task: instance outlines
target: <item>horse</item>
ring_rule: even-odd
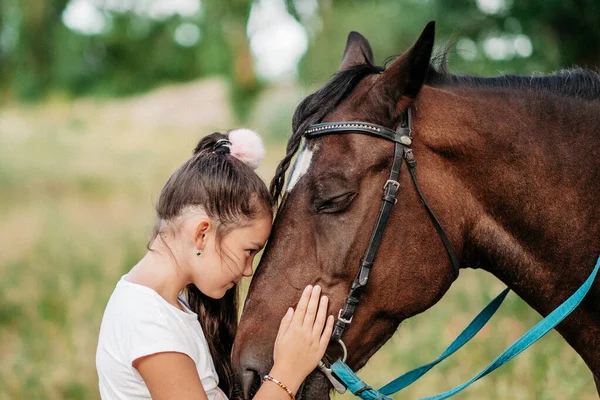
[[[324,86],[303,100],[294,113],[292,134],[270,187],[276,199],[281,199],[271,235],[248,291],[231,356],[245,397],[249,399],[272,364],[272,350],[280,319],[288,307],[296,304],[306,284],[320,285],[330,300],[330,314],[342,308],[377,219],[383,191],[393,160],[395,143],[363,134],[331,134],[302,141],[310,125],[338,121],[361,121],[394,130],[410,109],[412,121],[412,150],[418,166],[416,174],[424,198],[442,226],[461,268],[479,268],[494,275],[544,317],[577,290],[590,274],[600,251],[600,75],[583,69],[567,69],[550,75],[526,76],[507,75],[491,78],[450,74],[444,57],[432,57],[436,25],[429,23],[414,44],[385,68],[375,65],[370,44],[361,34],[350,32],[339,69]],[[456,278],[453,264],[404,166],[398,179],[398,199],[390,214],[364,293],[343,338],[348,352],[347,364],[356,371],[392,336],[402,321],[428,309],[441,299]],[[600,393],[600,283],[597,279],[580,306],[555,329],[588,365]],[[331,386],[324,374],[316,370],[309,375],[297,394],[298,399],[328,399]],[[333,341],[325,355],[330,361],[341,353]],[[285,186],[285,173],[300,148],[293,170]]]

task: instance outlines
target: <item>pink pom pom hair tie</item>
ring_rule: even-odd
[[[265,155],[265,149],[261,138],[257,133],[249,129],[241,129],[236,129],[229,132],[228,139],[231,144],[229,147],[230,149],[230,154],[248,165],[253,169],[257,169]]]

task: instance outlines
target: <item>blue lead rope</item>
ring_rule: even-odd
[[[502,303],[510,290],[507,288],[487,305],[467,327],[442,354],[439,358],[430,363],[410,371],[384,386],[378,391],[384,394],[388,395],[398,392],[416,381],[436,365],[454,353],[459,349],[478,333],[494,314]]]
[[[331,367],[336,376],[341,380],[350,391],[362,399],[369,400],[393,400],[388,395],[395,393],[410,385],[439,363],[455,352],[478,333],[500,306],[509,291],[508,287],[499,295],[480,313],[442,354],[439,358],[430,363],[406,373],[378,390],[373,389],[365,383],[341,360],[336,361]],[[600,258],[598,258],[594,270],[581,287],[563,303],[516,341],[484,369],[468,381],[454,388],[444,392],[421,400],[438,400],[448,398],[461,391],[473,383],[509,361],[533,344],[551,330],[569,315],[581,302],[591,287],[600,268]]]

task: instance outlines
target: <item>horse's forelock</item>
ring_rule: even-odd
[[[287,144],[286,154],[278,166],[274,177],[271,183],[270,188],[274,201],[278,201],[282,193],[285,181],[285,174],[289,167],[291,160],[297,152],[305,130],[311,125],[319,122],[339,105],[366,76],[379,73],[384,69],[381,67],[369,64],[362,64],[338,72],[331,78],[327,84],[303,100],[297,108],[294,114],[292,123],[293,133]]]

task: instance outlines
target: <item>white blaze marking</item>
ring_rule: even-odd
[[[291,192],[294,187],[301,177],[307,173],[310,166],[313,154],[313,150],[305,148],[298,157],[291,177],[287,188],[287,192]]]

